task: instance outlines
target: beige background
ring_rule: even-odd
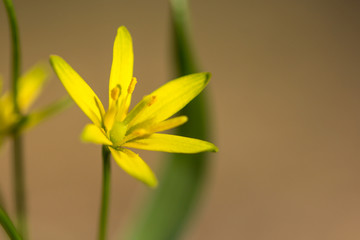
[[[359,1],[223,1],[199,0],[192,2],[193,35],[198,57],[204,70],[212,72],[213,76],[208,89],[212,97],[211,102],[216,125],[214,129],[215,141],[221,150],[212,160],[211,176],[199,211],[184,239],[195,240],[200,239],[215,240],[224,239],[269,240],[354,240],[360,238],[360,107],[360,33]],[[165,82],[170,77],[169,12],[167,1],[84,1],[15,0],[21,31],[24,70],[40,59],[47,61],[49,54],[55,53],[65,58],[95,90],[101,99],[106,99],[113,42],[117,26],[126,25],[133,36],[135,55],[135,75],[139,81],[135,94],[135,101]],[[101,168],[100,147],[80,143],[78,136],[83,126],[89,121],[76,106],[27,133],[25,144],[31,237],[38,240],[47,239],[95,239],[99,199]],[[113,240],[123,230],[148,189],[113,165],[113,175],[110,234]],[[4,9],[0,6],[0,72],[9,79],[9,34]],[[0,187],[5,192],[8,207],[12,209],[9,147],[8,143],[1,153],[0,170]],[[54,76],[36,106],[42,106],[66,93],[60,82]],[[141,152],[141,156],[159,172],[157,168],[162,162],[159,154]]]

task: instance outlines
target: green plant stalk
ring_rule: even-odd
[[[131,233],[127,239],[134,240],[172,240],[179,239],[195,208],[202,190],[209,164],[208,154],[206,153],[192,155],[178,154],[172,154],[163,170],[163,174],[160,179],[160,184],[157,190],[153,194],[145,207],[144,211]],[[187,0],[171,0],[171,8],[173,28],[174,52],[178,76],[198,72],[198,68],[194,59],[189,36],[189,21]],[[177,135],[189,136],[200,139],[208,139],[210,130],[206,95],[202,93],[183,109],[180,115],[187,115],[192,121],[178,128]]]
[[[15,203],[17,219],[17,223],[20,234],[25,240],[27,237],[27,231],[28,233],[27,227],[26,206],[25,175],[23,159],[22,144],[22,137],[16,133],[13,136],[13,161],[13,178],[15,189],[14,188],[15,194]]]
[[[16,127],[13,133],[13,167],[14,188],[16,211],[18,223],[18,228],[20,233],[25,240],[27,237],[27,228],[26,205],[25,183],[24,168],[24,164],[22,152],[22,136],[19,134],[20,124]],[[3,0],[8,15],[10,26],[11,31],[12,49],[12,89],[14,109],[17,114],[22,118],[22,114],[20,111],[17,98],[18,92],[18,83],[21,72],[21,56],[19,35],[18,24],[17,24],[15,12],[13,4],[11,0]],[[20,119],[20,123],[22,122],[22,119]]]
[[[4,209],[5,207],[5,203],[4,198],[1,190],[0,193],[0,207],[1,205]]]
[[[0,223],[3,227],[6,232],[10,238],[12,240],[20,240],[22,239],[20,235],[17,231],[14,225],[11,220],[6,213],[2,208],[2,206],[0,206]]]
[[[13,98],[14,108],[17,113],[20,114],[20,111],[17,99],[18,87],[18,82],[21,72],[21,62],[20,53],[21,53],[20,49],[19,32],[14,7],[12,1],[13,0],[3,0],[8,16],[11,31],[12,49],[12,78]]]
[[[108,211],[110,195],[110,191],[111,171],[110,152],[105,145],[102,147],[103,169],[103,181],[102,192],[101,209],[99,223],[99,228],[98,239],[100,240],[104,240],[106,239],[107,229]]]

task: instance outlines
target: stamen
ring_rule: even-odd
[[[118,85],[112,89],[111,92],[111,98],[115,101],[117,101],[121,93],[121,87],[122,86]]]
[[[133,77],[129,85],[128,90],[128,94],[132,94],[134,90],[137,83],[137,79],[134,77]]]
[[[103,108],[101,103],[99,99],[96,98],[98,97],[94,97],[95,103],[99,111],[101,118],[101,122],[103,122],[103,118],[105,114],[105,110]]]
[[[135,130],[128,135],[124,137],[120,145],[121,145],[136,138],[142,137],[151,133],[145,129],[138,129],[136,130]]]
[[[131,101],[131,97],[136,85],[137,81],[135,77],[133,77],[128,87],[126,95],[121,99],[121,101],[118,106],[119,111],[117,113],[116,119],[119,121],[123,121],[127,114],[129,106]]]
[[[153,105],[156,100],[156,96],[147,96],[137,105],[136,105],[126,117],[124,121],[126,125],[131,125],[132,122],[140,116],[141,116],[144,110],[152,105]]]
[[[157,96],[151,96],[151,98],[149,102],[148,101],[147,106],[150,106],[154,104],[157,98],[155,97]]]
[[[117,110],[115,106],[115,102],[109,109],[106,113],[104,117],[104,123],[105,127],[107,130],[111,129],[115,120],[116,110]]]

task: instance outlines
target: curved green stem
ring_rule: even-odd
[[[0,205],[0,223],[3,227],[4,229],[7,233],[11,240],[20,240],[22,239],[18,232],[17,233],[16,229],[11,220],[6,213],[2,208]]]
[[[99,232],[98,239],[101,240],[105,240],[106,238],[107,222],[110,193],[111,168],[110,156],[110,152],[106,146],[102,147],[103,169],[103,178],[102,195],[101,210],[99,222]]]
[[[16,210],[18,221],[18,227],[21,234],[25,240],[27,235],[26,212],[26,205],[24,167],[22,151],[22,138],[17,129],[21,126],[18,126],[13,133],[13,156],[14,172],[15,200]],[[3,0],[8,15],[10,26],[11,31],[12,49],[12,92],[14,108],[15,112],[21,116],[22,114],[19,107],[17,98],[18,92],[18,83],[21,71],[20,44],[18,27],[14,8],[13,4],[11,0]]]
[[[18,81],[20,76],[21,70],[21,64],[20,53],[21,53],[20,49],[19,34],[14,7],[12,1],[10,0],[3,0],[5,5],[9,20],[11,32],[12,44],[12,73],[13,99],[15,111],[20,114],[20,110],[19,108],[17,99],[18,87]]]

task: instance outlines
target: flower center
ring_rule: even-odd
[[[126,126],[123,122],[115,121],[109,133],[110,140],[112,141],[114,145],[117,145],[121,143],[125,136],[127,129],[127,124]]]

